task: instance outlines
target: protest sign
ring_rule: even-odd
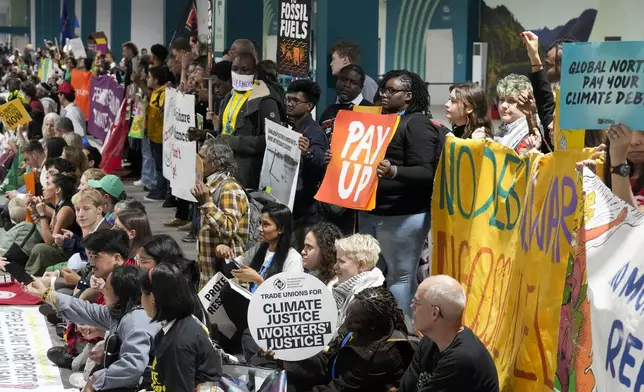
[[[103,54],[108,53],[109,49],[108,44],[108,40],[105,34],[101,31],[102,32],[95,32],[90,34],[88,38],[88,49],[91,53],[95,54],[99,52]]]
[[[384,157],[389,144],[395,133],[399,122],[399,116],[395,114],[381,115],[341,110],[335,120],[331,145],[332,157],[319,190],[315,197],[318,201],[358,210],[372,210],[375,206],[375,197],[378,181],[376,170],[377,166]]]
[[[283,272],[275,275],[263,282],[255,292],[248,308],[248,325],[252,336],[256,343],[264,350],[273,350],[276,359],[291,361],[297,361],[309,358],[320,352],[330,341],[335,332],[338,315],[335,301],[331,292],[324,283],[312,275],[301,272]]]
[[[464,140],[448,136],[437,172],[432,203],[432,230],[434,249],[432,274],[449,274],[463,284],[468,298],[463,323],[471,328],[486,346],[494,359],[499,375],[501,390],[528,391],[554,390],[556,384],[557,342],[564,284],[569,259],[573,251],[573,237],[579,227],[583,212],[582,191],[575,163],[591,156],[591,151],[567,151],[545,156],[535,153],[520,157],[511,149],[490,141]]]
[[[177,97],[178,93],[176,89],[170,88],[166,88],[165,93],[164,115],[163,130],[163,175],[166,179],[171,181],[173,176],[172,166],[173,158],[173,146],[175,122],[174,121],[174,113],[176,106]]]
[[[381,114],[382,112],[382,107],[380,106],[370,106],[360,105],[356,105],[351,109],[355,112],[369,113],[376,114]]]
[[[584,238],[587,260],[588,296],[590,300],[592,339],[592,365],[588,366],[596,382],[596,390],[616,392],[627,391],[640,391],[644,383],[644,354],[642,350],[644,337],[644,318],[642,310],[644,294],[644,243],[642,239],[644,235],[644,215],[636,208],[628,204],[611,192],[597,176],[586,170],[583,178],[586,197]]]
[[[45,318],[39,313],[37,307],[32,307],[5,306],[0,309],[0,390],[5,391],[63,391],[63,386],[59,369],[47,359],[46,351],[52,347]]]
[[[277,57],[278,61],[278,73],[304,77],[309,75],[309,61],[311,26],[311,0],[280,0],[280,9]]]
[[[573,150],[582,150],[585,146],[585,130],[562,130],[560,126],[561,116],[561,97],[560,90],[556,89],[554,92],[555,98],[555,115],[553,119],[554,123],[554,140],[552,140],[554,151]]]
[[[48,82],[49,78],[50,77],[54,75],[54,71],[53,64],[52,60],[49,58],[45,58],[40,60],[40,64],[38,70],[38,75],[39,79],[43,82]]]
[[[91,99],[89,107],[88,134],[93,136],[97,139],[104,141],[108,132],[113,125],[124,96],[124,87],[120,85],[110,76],[101,76],[91,78]]]
[[[252,294],[230,281],[219,271],[200,291],[198,296],[203,306],[207,313],[210,322],[217,325],[218,331],[230,339],[234,336],[238,329],[235,323],[235,317],[231,318],[226,311],[223,301],[224,297],[224,293],[227,289],[233,293],[225,298],[229,301],[228,308],[238,310],[245,311],[252,296]]]
[[[644,71],[644,41],[612,41],[608,42],[578,43],[564,43],[561,71],[561,129],[603,129],[616,122],[624,124],[635,130],[644,130],[644,118],[641,114],[644,104],[644,81],[641,76]]]
[[[297,186],[298,177],[301,154],[298,143],[301,134],[280,125],[270,120],[266,119],[266,146],[260,178],[259,187],[275,197],[279,202],[286,205],[292,210]]]
[[[188,135],[188,129],[195,126],[195,96],[193,95],[178,93],[175,99],[175,107],[171,119],[174,123],[174,128],[173,136],[171,140],[172,150],[172,159],[171,163],[172,175],[171,179],[172,195],[187,201],[196,202],[196,200],[190,191],[195,185],[196,181],[196,164],[197,146],[196,141],[190,141]]]
[[[21,101],[19,99],[15,99],[5,104],[0,107],[0,118],[4,124],[7,129],[16,130],[19,125],[29,124],[32,120]]]
[[[73,54],[76,59],[85,58],[87,58],[87,54],[86,52],[82,41],[81,38],[75,38],[68,41],[71,48],[71,50]]]
[[[75,99],[74,103],[78,106],[85,115],[85,119],[89,120],[90,100],[90,96],[91,80],[94,74],[90,71],[80,71],[76,69],[73,69],[71,75],[71,84],[75,91]]]

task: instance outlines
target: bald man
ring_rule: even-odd
[[[236,39],[231,46],[228,53],[223,57],[223,60],[230,61],[232,62],[239,53],[252,53],[258,62],[258,54],[254,44],[251,40],[247,39]]]
[[[418,288],[412,304],[413,319],[416,329],[424,335],[412,361],[401,381],[399,392],[498,392],[499,388],[497,371],[491,356],[486,348],[470,329],[462,325],[462,318],[466,303],[466,297],[462,285],[447,275],[439,275],[426,278]]]

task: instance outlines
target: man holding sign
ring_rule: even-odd
[[[429,96],[425,83],[417,74],[406,71],[398,70],[387,73],[380,85],[383,113],[400,114],[400,121],[394,134],[389,136],[391,140],[382,159],[377,166],[378,183],[374,210],[360,212],[359,219],[360,233],[373,235],[379,242],[387,268],[386,275],[388,286],[403,311],[408,314],[413,296],[416,289],[416,274],[423,246],[430,228],[430,210],[435,168],[441,153],[444,135],[428,116]],[[360,145],[369,141],[375,143],[379,139],[366,137],[360,141]]]

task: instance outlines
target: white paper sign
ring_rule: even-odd
[[[243,302],[247,302],[252,298],[252,294],[245,290],[226,278],[220,271],[202,288],[198,295],[201,302],[208,315],[210,322],[217,325],[219,332],[231,339],[237,331],[237,327],[230,319],[223,305],[221,294],[223,289],[229,284],[231,288],[239,295],[231,298],[235,298],[235,300],[239,300],[240,304],[232,304],[229,306],[244,306]]]
[[[75,38],[68,41],[72,52],[77,59],[80,58],[87,58],[87,54],[84,47],[82,40],[83,39],[77,38]]]
[[[248,325],[252,336],[257,344],[264,350],[272,350],[275,354],[275,358],[290,361],[297,361],[309,358],[319,353],[330,341],[334,334],[338,316],[336,303],[331,292],[325,284],[314,276],[301,272],[285,272],[273,276],[260,285],[253,295],[248,310]]]
[[[171,181],[172,177],[172,161],[174,141],[174,130],[175,126],[174,119],[174,113],[176,105],[177,90],[172,88],[166,88],[165,93],[164,112],[163,135],[163,175],[167,180]]]
[[[267,119],[266,120],[266,145],[259,185],[260,189],[266,189],[267,193],[271,194],[281,203],[287,205],[292,211],[296,192],[301,154],[298,144],[300,134]]]
[[[644,382],[644,374],[642,368],[644,359],[644,215],[640,212],[617,197],[603,184],[599,178],[586,169],[584,173],[585,213],[585,231],[580,241],[586,241],[588,293],[591,306],[591,320],[593,361],[591,367],[596,380],[596,391],[638,391]]]
[[[172,195],[187,201],[196,202],[190,191],[195,186],[196,180],[196,165],[197,145],[197,141],[189,141],[188,134],[188,129],[195,126],[196,122],[195,109],[195,96],[181,93],[177,93],[175,100],[175,106],[173,119],[174,125],[172,155],[172,174],[171,181]]]

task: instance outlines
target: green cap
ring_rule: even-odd
[[[88,185],[93,188],[102,190],[117,199],[120,197],[124,190],[124,186],[120,178],[114,175],[105,175],[102,179],[98,180],[89,180]]]

